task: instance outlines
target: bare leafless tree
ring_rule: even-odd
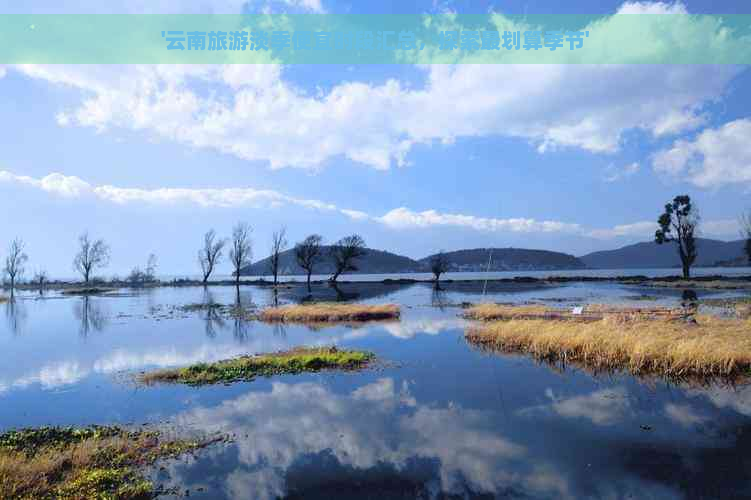
[[[108,245],[101,239],[92,242],[89,237],[88,233],[84,233],[79,238],[79,251],[75,257],[73,263],[73,268],[82,275],[85,283],[89,282],[92,271],[98,268],[103,268],[108,265],[110,257],[110,250]]]
[[[356,260],[366,254],[365,242],[361,236],[355,234],[341,239],[330,248],[330,256],[335,268],[333,275],[328,280],[335,283],[341,273],[349,271],[358,271]]]
[[[233,229],[230,252],[229,256],[233,266],[236,285],[239,289],[241,269],[251,263],[252,251],[250,236],[252,229],[246,222],[239,222]]]
[[[44,291],[45,285],[48,281],[48,276],[47,272],[43,269],[38,269],[35,273],[33,277],[33,281],[38,287],[40,294]]]
[[[278,285],[278,278],[280,262],[280,254],[287,248],[288,242],[286,238],[286,228],[282,227],[279,231],[274,232],[272,236],[272,242],[270,260],[270,265],[273,278],[274,286]]]
[[[201,267],[204,285],[206,285],[216,266],[220,263],[226,240],[222,239],[217,240],[215,231],[211,228],[204,236],[204,246],[198,253],[198,260]]]
[[[28,261],[28,257],[24,251],[25,247],[23,240],[19,238],[15,238],[9,245],[8,254],[6,257],[4,271],[10,282],[10,292],[13,296],[16,280],[22,276],[25,270],[24,265]]]
[[[138,266],[133,269],[127,279],[128,282],[135,284],[139,284],[154,283],[156,280],[157,258],[155,254],[151,253],[148,258],[146,266],[143,270]]]
[[[446,273],[449,268],[449,262],[446,256],[443,251],[441,251],[434,255],[429,259],[429,263],[430,269],[434,276],[434,280],[437,286],[440,279],[441,274]]]
[[[320,260],[323,254],[322,243],[322,236],[315,234],[306,237],[303,241],[296,244],[294,251],[297,264],[307,272],[307,284],[308,292],[311,293],[311,275],[315,266]]]

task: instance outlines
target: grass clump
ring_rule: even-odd
[[[155,496],[155,486],[141,474],[141,468],[161,458],[174,457],[201,447],[201,443],[185,440],[165,439],[156,431],[139,430],[131,431],[118,427],[103,427],[95,426],[83,428],[61,427],[46,427],[8,431],[0,435],[0,498],[37,499],[149,499]]]
[[[343,322],[360,322],[377,320],[398,319],[400,315],[399,305],[391,304],[374,305],[356,304],[326,303],[318,303],[307,305],[293,305],[269,308],[261,312],[260,317],[261,321],[274,322],[330,323]]]
[[[148,384],[158,382],[180,383],[199,385],[251,380],[258,376],[269,377],[275,375],[314,372],[330,369],[354,370],[363,368],[375,358],[372,353],[364,351],[342,350],[333,347],[329,348],[300,348],[284,352],[242,357],[211,363],[201,363],[181,368],[160,370],[142,375],[139,380]]]
[[[707,377],[731,378],[748,375],[751,370],[751,319],[723,319],[712,316],[698,315],[693,322],[660,317],[648,319],[638,316],[612,315],[596,321],[580,322],[541,319],[498,321],[472,327],[464,335],[470,343],[495,351],[530,354],[537,359],[553,363],[574,363],[596,371],[612,371],[625,369],[636,375],[658,375],[680,380]]]
[[[565,320],[579,322],[598,321],[608,317],[616,317],[622,319],[653,319],[663,317],[671,318],[678,317],[682,314],[681,310],[661,307],[622,307],[598,304],[591,304],[584,306],[580,314],[573,314],[571,309],[552,308],[542,305],[534,305],[477,304],[470,307],[463,314],[465,318],[484,321],[535,320],[556,320],[561,321]]]

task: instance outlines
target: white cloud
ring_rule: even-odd
[[[668,418],[685,427],[690,427],[701,424],[708,420],[708,417],[695,411],[691,406],[672,403],[665,403],[665,413]]]
[[[644,221],[600,229],[587,228],[583,224],[550,220],[538,220],[531,218],[495,218],[453,213],[444,213],[434,210],[414,211],[406,207],[395,208],[380,217],[362,211],[343,208],[323,201],[293,197],[277,191],[248,188],[179,188],[165,187],[152,189],[128,188],[106,185],[95,186],[77,177],[54,173],[41,178],[20,175],[0,170],[0,184],[5,183],[30,187],[63,197],[72,199],[88,197],[119,205],[134,204],[165,205],[189,204],[204,208],[222,208],[243,207],[263,209],[270,209],[286,206],[294,206],[309,210],[340,214],[356,221],[370,221],[397,230],[423,229],[440,227],[470,230],[493,233],[557,233],[583,236],[600,239],[609,239],[625,237],[643,238],[652,236],[657,228],[656,222]],[[727,219],[702,222],[702,233],[714,235],[734,235],[739,233],[739,222]]]
[[[618,14],[651,14],[655,15],[666,14],[688,14],[687,10],[681,1],[668,3],[667,2],[635,1],[637,2],[625,2],[617,11]]]
[[[68,176],[58,173],[53,173],[42,178],[16,175],[7,171],[0,171],[0,182],[13,183],[34,187],[63,197],[74,198],[92,196],[103,201],[119,204],[135,203],[156,204],[168,204],[187,203],[206,208],[248,207],[255,208],[273,208],[285,205],[293,205],[308,209],[323,211],[338,211],[337,206],[317,200],[295,198],[272,190],[260,190],[252,188],[222,188],[212,189],[166,188],[148,189],[115,187],[110,185],[94,186],[76,176]],[[344,214],[352,217],[349,210]]]
[[[416,212],[404,207],[391,210],[376,220],[390,227],[400,229],[433,227],[438,226],[447,226],[471,228],[477,230],[484,231],[535,232],[568,232],[575,233],[580,230],[580,225],[553,221],[538,221],[534,219],[522,218],[512,218],[506,219],[479,217],[469,215],[440,213],[434,210],[428,210],[421,212]]]
[[[740,119],[728,123],[718,128],[705,129],[693,140],[677,140],[671,148],[656,153],[653,158],[653,164],[655,171],[688,181],[699,187],[710,188],[733,184],[751,185],[751,124],[751,119]]]
[[[619,225],[605,229],[596,229],[588,232],[587,235],[593,238],[602,239],[610,239],[620,237],[640,237],[653,236],[658,227],[657,222],[643,221],[634,223]]]
[[[266,161],[272,168],[295,167],[318,169],[332,158],[341,157],[379,169],[408,164],[406,156],[415,144],[437,142],[449,144],[461,137],[500,135],[528,139],[542,152],[562,147],[574,147],[601,153],[618,151],[623,133],[636,128],[658,136],[691,130],[703,122],[702,106],[719,98],[729,82],[742,68],[726,65],[707,67],[699,65],[512,65],[467,64],[419,66],[427,81],[423,88],[413,88],[407,83],[392,79],[380,84],[346,81],[313,95],[283,80],[280,66],[273,64],[250,65],[157,65],[153,66],[23,65],[14,68],[27,76],[81,89],[83,98],[79,105],[58,114],[59,123],[89,127],[102,131],[114,128],[130,129],[198,148],[208,148],[251,161]],[[738,42],[720,23],[687,17],[674,26],[648,24],[638,36],[645,47],[652,38],[659,50],[671,50],[675,40],[687,40],[700,46],[734,47]],[[613,17],[605,17],[588,27],[606,53],[622,47],[622,36]],[[684,13],[682,5],[627,3],[620,8],[620,13]],[[318,0],[283,0],[315,12],[324,8]],[[670,38],[664,31],[676,29],[681,35]],[[498,23],[510,21],[498,15]],[[194,90],[208,87],[208,93]]]
[[[542,478],[538,469],[525,465],[529,457],[527,450],[503,435],[494,424],[497,416],[491,412],[463,408],[454,404],[441,407],[418,404],[406,384],[397,384],[392,378],[382,378],[346,394],[339,394],[318,383],[289,384],[273,381],[271,391],[252,391],[236,399],[226,401],[214,407],[196,408],[179,415],[173,420],[179,425],[207,432],[229,432],[238,437],[228,451],[238,462],[238,470],[268,470],[272,477],[249,476],[232,478],[231,492],[245,498],[274,498],[285,495],[286,471],[298,463],[299,457],[326,452],[343,467],[364,470],[388,464],[398,470],[407,469],[416,456],[433,461],[437,467],[431,490],[459,496],[472,492],[489,494],[519,490],[534,496],[558,496],[566,480],[551,471]],[[170,475],[182,481],[180,471]],[[559,479],[550,481],[550,472]]]
[[[634,162],[632,163],[620,168],[615,167],[613,164],[609,165],[605,170],[604,180],[607,182],[615,182],[632,176],[639,172],[640,166],[638,162]]]
[[[722,220],[702,221],[700,225],[701,234],[723,236],[733,236],[738,237],[741,233],[741,225],[738,220],[728,219]]]
[[[546,389],[546,395],[552,402],[548,404],[521,409],[518,413],[523,416],[531,416],[539,414],[554,414],[567,418],[584,418],[596,425],[605,426],[613,425],[621,421],[630,413],[631,409],[627,392],[622,386],[611,389],[603,389],[588,394],[565,398],[556,397],[551,389]]]

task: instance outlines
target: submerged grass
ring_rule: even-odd
[[[704,377],[730,378],[749,375],[751,368],[751,319],[725,319],[702,315],[696,316],[696,323],[666,318],[648,319],[638,316],[611,315],[597,321],[583,322],[537,319],[496,321],[470,328],[464,335],[470,343],[492,350],[511,353],[526,353],[546,362],[579,364],[594,371],[613,371],[625,369],[636,375],[659,375],[674,379],[694,379]]]
[[[400,315],[399,305],[392,304],[374,305],[357,304],[323,303],[306,305],[293,305],[269,308],[261,312],[259,317],[262,321],[273,322],[329,323],[344,322],[358,322],[378,320],[398,319]]]
[[[195,385],[251,380],[258,376],[270,376],[284,374],[293,374],[333,369],[353,370],[363,368],[375,358],[371,352],[348,350],[340,350],[332,348],[300,348],[284,352],[242,357],[211,363],[201,363],[181,368],[161,370],[141,375],[140,380],[147,384],[158,382],[183,383]]]
[[[95,427],[80,428],[43,427],[34,429],[13,430],[0,435],[0,498],[37,499],[149,499],[155,496],[155,486],[141,474],[141,468],[161,458],[174,457],[199,448],[205,444],[192,441],[163,438],[158,432],[142,430],[131,431],[118,427]]]

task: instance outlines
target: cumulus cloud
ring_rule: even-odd
[[[102,131],[114,128],[130,129],[198,148],[208,148],[247,160],[267,162],[272,168],[293,167],[320,169],[330,158],[341,157],[379,169],[408,165],[407,156],[414,144],[438,142],[450,145],[456,138],[496,135],[526,139],[543,152],[569,146],[603,154],[619,150],[623,132],[636,129],[660,136],[692,130],[704,122],[703,106],[717,99],[740,68],[725,65],[708,68],[698,65],[515,65],[457,64],[417,66],[426,83],[420,88],[394,78],[381,83],[347,81],[313,94],[284,80],[280,65],[157,65],[149,66],[21,65],[14,68],[28,77],[77,88],[83,95],[81,103],[58,114],[58,122],[70,126],[83,126]],[[667,25],[645,23],[644,32],[637,34],[644,45],[673,51],[675,40],[689,41],[700,46],[734,47],[739,42],[719,22],[686,17]],[[622,48],[622,35],[615,19],[607,16],[587,27],[606,53]],[[625,3],[619,13],[686,13],[682,5]],[[282,0],[314,12],[324,9],[319,0]],[[499,15],[495,18],[501,28],[510,29],[509,20]],[[665,30],[678,30],[673,37],[667,36]]]
[[[429,478],[433,488],[451,495],[465,495],[469,492],[490,493],[521,491],[546,496],[559,496],[566,481],[549,469],[544,477],[526,463],[528,451],[501,433],[495,424],[497,417],[493,412],[463,408],[454,404],[443,407],[419,404],[411,394],[407,383],[398,384],[391,378],[382,378],[348,393],[339,394],[318,383],[288,384],[274,381],[269,392],[254,391],[212,407],[196,408],[176,416],[175,423],[207,432],[232,432],[238,439],[218,460],[237,460],[238,475],[230,479],[232,491],[245,498],[273,498],[287,494],[287,469],[300,464],[300,457],[326,453],[342,466],[350,469],[365,470],[387,464],[399,471],[409,468],[417,456],[436,464],[435,478]],[[257,476],[261,469],[275,477]],[[177,470],[170,474],[185,484]],[[551,474],[558,480],[548,481]]]
[[[658,152],[653,156],[653,166],[655,171],[672,177],[684,179],[699,187],[712,188],[732,184],[751,186],[751,143],[748,139],[751,135],[751,119],[740,119],[725,124],[720,127],[705,129],[692,140],[677,140],[672,147]]]

